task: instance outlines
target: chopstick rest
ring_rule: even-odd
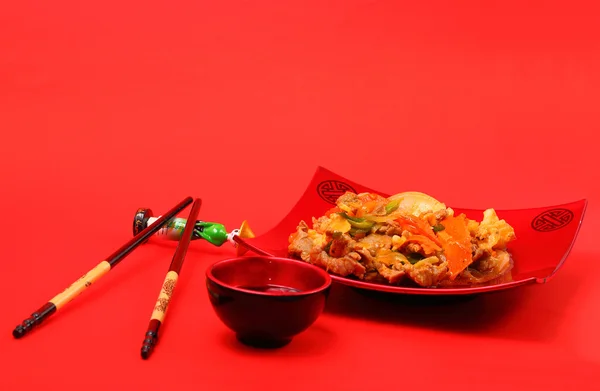
[[[216,222],[212,222],[196,220],[193,233],[191,240],[204,240],[217,247],[222,246],[225,242],[229,242],[236,250],[236,255],[240,256],[247,252],[246,246],[239,246],[235,238],[238,236],[242,238],[252,238],[256,237],[245,219],[239,227],[228,232],[224,224]],[[186,218],[174,218],[156,233],[155,237],[165,240],[174,241],[178,241],[181,237],[187,222]],[[133,226],[133,234],[135,235],[158,218],[153,216],[152,210],[148,208],[139,208],[134,215]]]

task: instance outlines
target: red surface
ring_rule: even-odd
[[[3,309],[0,318],[0,389],[98,389],[132,387],[143,389],[294,389],[439,388],[561,388],[594,389],[600,368],[600,298],[598,245],[600,187],[595,183],[600,162],[594,132],[600,128],[597,106],[600,96],[600,41],[597,2],[399,2],[395,1],[215,2],[20,2],[7,3],[0,14],[0,90],[2,245]],[[148,362],[140,360],[139,349],[153,304],[177,243],[148,243],[34,333],[16,342],[10,334],[15,325],[129,238],[134,211],[143,205],[163,212],[187,194],[203,198],[202,219],[222,222],[231,230],[247,218],[256,234],[266,232],[294,205],[318,165],[388,194],[412,189],[430,193],[448,204],[474,208],[508,209],[560,204],[587,197],[589,203],[584,223],[568,261],[551,281],[462,301],[433,305],[406,299],[394,302],[368,297],[335,283],[326,311],[309,330],[283,350],[264,352],[241,347],[213,313],[205,292],[204,273],[210,263],[234,255],[233,249],[193,242],[156,351]]]

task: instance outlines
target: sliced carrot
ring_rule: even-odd
[[[447,217],[440,223],[446,228],[442,231],[438,232],[438,237],[440,238],[448,264],[449,271],[451,272],[451,281],[473,262],[471,247],[471,238],[464,215],[457,216],[459,217],[451,216]]]
[[[414,234],[418,235],[422,235],[428,238],[436,244],[436,245],[441,246],[441,242],[435,234],[432,229],[427,222],[411,216],[400,216],[395,219],[401,226],[404,229]]]

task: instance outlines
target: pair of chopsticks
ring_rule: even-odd
[[[165,317],[167,309],[169,303],[189,246],[201,204],[201,200],[190,197],[186,197],[153,223],[131,239],[60,293],[56,295],[15,328],[12,333],[15,338],[22,338],[105,275],[123,260],[129,254],[147,240],[180,212],[193,202],[192,208],[182,235],[179,242],[160,292],[159,297],[153,311],[141,350],[141,355],[145,360],[149,357],[158,338],[158,330]]]

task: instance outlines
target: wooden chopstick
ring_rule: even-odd
[[[141,357],[145,359],[149,358],[158,340],[158,335],[159,329],[165,318],[170,301],[181,271],[190,242],[191,242],[196,220],[201,206],[201,199],[196,199],[193,204],[182,234],[161,288],[160,292],[152,313],[141,349]]]
[[[193,197],[187,197],[172,208],[151,225],[125,243],[118,249],[104,260],[73,283],[63,291],[51,299],[14,329],[12,334],[16,339],[21,338],[27,334],[60,309],[79,295],[95,282],[105,275],[130,253],[154,234],[166,223],[186,207],[193,201]]]

